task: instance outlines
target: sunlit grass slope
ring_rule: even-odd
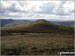
[[[27,23],[21,25],[8,27],[2,27],[1,31],[2,29],[2,32],[34,32],[37,33],[35,32],[43,33],[41,32],[46,33],[59,33],[57,32],[64,33],[62,32],[67,33],[71,33],[69,34],[73,33],[74,30],[73,27],[64,26],[50,22],[42,19],[40,20],[39,20]]]

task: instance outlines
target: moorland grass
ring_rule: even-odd
[[[74,37],[72,35],[56,34],[42,33],[25,33],[24,35],[20,34],[16,34],[18,33],[8,36],[2,36],[1,39],[1,47],[2,45],[1,51],[4,56],[4,54],[7,55],[51,55],[58,54],[58,52],[65,51],[73,51],[74,47],[74,43],[73,40],[74,42]]]

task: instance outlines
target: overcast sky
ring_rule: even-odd
[[[53,20],[51,19],[56,20],[74,20],[74,15],[75,11],[74,6],[74,1],[25,1],[21,0],[23,1],[1,1],[0,4],[0,8],[1,6],[0,11],[0,18],[3,19],[12,19],[10,18],[15,19],[49,19]]]

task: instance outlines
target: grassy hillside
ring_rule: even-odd
[[[9,27],[2,27],[2,30],[1,28],[2,32],[34,32],[37,33],[35,32],[43,33],[41,32],[46,33],[59,33],[57,32],[64,33],[62,32],[66,33],[70,33],[71,34],[72,33],[73,34],[74,29],[72,27],[64,26],[57,24],[44,20],[39,20],[35,21],[28,23],[16,26],[11,27],[13,26]]]
[[[20,20],[16,21],[15,21],[11,23],[4,25],[4,27],[16,26],[19,25],[24,24],[30,21],[25,21],[27,22]]]

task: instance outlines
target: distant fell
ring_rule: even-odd
[[[1,23],[0,22],[0,27],[4,27],[13,26],[19,25],[29,22],[33,21],[31,20],[20,20],[8,19],[0,19]]]
[[[57,22],[59,21],[55,22],[55,23],[68,26],[74,26],[74,24],[75,20],[70,20],[72,21],[61,21]]]

